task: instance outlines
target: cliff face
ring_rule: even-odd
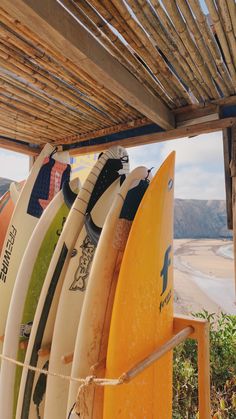
[[[4,178],[0,177],[0,197],[9,189],[10,183],[13,182],[9,179]]]
[[[197,200],[175,199],[175,204],[174,227],[175,238],[227,238],[232,237],[232,232],[227,229],[226,204],[224,200]],[[0,178],[0,197],[8,190],[9,186],[12,181],[4,178]]]
[[[222,200],[189,200],[175,199],[175,219],[174,224],[175,238],[212,238],[231,237],[233,233],[227,229],[226,203]]]

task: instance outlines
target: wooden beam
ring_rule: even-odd
[[[221,107],[228,106],[232,106],[236,105],[236,95],[235,95],[227,97],[221,98],[220,98],[212,100],[211,101],[210,103],[204,103],[188,105],[180,108],[174,109],[173,112],[175,115],[186,114],[192,115],[195,111],[201,110],[206,113],[204,114],[209,114],[210,112],[215,110],[217,106],[223,108]]]
[[[63,141],[63,144],[71,144],[76,142],[83,141],[100,137],[107,135],[112,135],[110,134],[118,133],[123,131],[140,127],[150,124],[152,122],[147,118],[142,118],[140,119],[121,124],[118,124],[114,126],[105,128],[84,134],[71,135],[66,137],[61,140],[60,139],[56,140],[55,139],[55,143],[59,143],[59,145]]]
[[[127,148],[137,146],[151,144],[171,140],[188,137],[193,137],[201,134],[205,134],[213,132],[219,131],[225,128],[230,127],[236,122],[236,118],[226,118],[221,120],[207,122],[174,129],[165,132],[161,132],[153,134],[148,134],[140,136],[128,138],[119,141],[119,145]],[[95,152],[99,152],[112,146],[116,144],[116,142],[107,142],[103,144],[95,145],[89,145],[88,141],[88,145],[83,147],[78,146],[70,150],[71,155],[83,154],[87,154]]]
[[[173,110],[173,112],[176,116],[176,123],[204,116],[209,115],[218,111],[218,105],[212,104],[207,105],[199,104],[197,105],[190,105]]]
[[[78,142],[82,142],[88,140],[109,135],[131,129],[141,127],[147,125],[152,122],[146,118],[142,118],[137,120],[126,123],[120,124],[114,126],[91,132],[85,134],[71,135],[63,138],[55,140],[55,143],[61,144],[63,141],[63,144],[70,144]],[[206,108],[199,108],[195,109],[191,112],[177,114],[176,122],[177,128],[190,126],[206,122],[215,121],[219,119],[218,106],[214,105]],[[167,134],[167,132],[164,133]]]
[[[175,118],[171,111],[165,106],[161,100],[153,95],[127,70],[113,57],[109,53],[78,21],[55,0],[15,0],[9,4],[9,0],[1,0],[1,6],[7,10],[11,9],[9,13],[31,30],[42,40],[57,50],[88,74],[102,86],[104,85],[110,90],[142,114],[165,129],[172,129],[175,125]]]
[[[236,105],[236,96],[233,96],[226,98],[212,101],[210,104],[206,104],[190,105],[173,110],[176,118],[176,128],[189,125],[196,123],[206,122],[208,121],[226,118],[232,117],[232,118],[236,116],[236,111],[235,113]]]
[[[234,124],[231,129],[231,154],[230,169],[232,180],[232,207],[233,227],[233,233],[234,253],[234,267],[235,287],[235,293],[236,291],[236,124]]]
[[[16,142],[9,140],[0,138],[0,148],[4,148],[5,149],[23,154],[30,156],[39,156],[37,155],[41,152],[40,148],[33,148],[22,143],[21,145],[20,142]]]
[[[206,122],[214,121],[219,120],[219,116],[218,112],[214,113],[213,113],[206,115],[194,117],[194,114],[193,117],[186,120],[178,121],[177,122],[177,128],[187,126],[194,125]]]
[[[231,128],[225,128],[223,131],[223,139],[224,161],[225,181],[226,199],[227,219],[227,223],[228,229],[232,230],[233,228],[232,207],[232,181],[230,168],[231,156]]]

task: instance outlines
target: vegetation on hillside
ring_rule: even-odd
[[[209,319],[210,325],[210,342],[211,346],[210,350],[211,386],[211,395],[212,419],[236,419],[236,316],[228,315],[222,313],[218,316],[204,311],[193,315],[196,317]],[[197,342],[189,339],[175,349],[174,354],[174,406],[173,419],[198,419],[198,392],[197,369]]]

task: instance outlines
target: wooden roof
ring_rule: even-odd
[[[236,115],[236,6],[234,0],[205,0],[209,14],[205,15],[198,0],[47,0],[2,0],[0,11],[0,146],[15,149],[32,154],[37,153],[44,143],[49,142],[84,152],[101,149],[115,141],[128,145],[135,145],[220,129],[234,124]]]

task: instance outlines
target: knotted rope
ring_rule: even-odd
[[[18,361],[12,358],[2,354],[0,354],[0,359],[1,359],[7,362],[12,363],[22,368],[26,368],[26,369],[37,373],[46,375],[47,376],[58,377],[61,379],[65,380],[79,384],[79,387],[77,395],[75,404],[73,408],[73,412],[84,414],[88,409],[86,402],[86,392],[89,387],[94,386],[116,386],[125,383],[125,375],[121,375],[118,379],[106,378],[98,378],[94,375],[83,378],[77,378],[70,376],[54,372],[49,370],[43,369],[36,367],[34,367],[26,363]]]

